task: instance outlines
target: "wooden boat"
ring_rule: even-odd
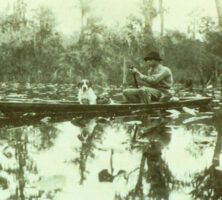
[[[177,101],[165,102],[155,102],[148,104],[120,104],[122,103],[114,104],[108,104],[86,105],[81,105],[77,102],[57,101],[47,101],[47,100],[39,102],[25,101],[0,101],[0,111],[6,115],[9,115],[15,113],[33,113],[51,114],[49,113],[59,114],[64,113],[62,114],[85,115],[83,114],[92,115],[124,115],[135,114],[139,112],[144,112],[163,111],[169,109],[179,109],[185,106],[190,108],[199,107],[204,107],[208,105],[211,101],[211,97],[199,97],[191,98],[187,98],[181,99]]]

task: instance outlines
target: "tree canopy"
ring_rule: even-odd
[[[17,1],[17,7],[11,15],[0,15],[0,48],[1,52],[0,65],[0,76],[2,81],[31,82],[36,82],[49,83],[53,82],[60,83],[76,83],[79,79],[88,78],[96,83],[101,85],[112,84],[118,86],[123,83],[123,66],[139,66],[142,71],[144,70],[142,60],[149,50],[163,50],[164,54],[164,64],[171,68],[176,82],[185,82],[190,79],[197,83],[205,84],[215,72],[220,73],[222,50],[222,36],[220,31],[214,20],[208,17],[202,19],[198,29],[201,39],[191,38],[188,34],[177,31],[169,31],[161,37],[157,36],[150,31],[152,26],[150,23],[147,23],[147,18],[155,18],[154,11],[151,3],[141,11],[145,13],[149,11],[149,15],[144,15],[144,20],[135,16],[130,16],[126,24],[121,27],[117,26],[113,28],[106,27],[97,19],[89,16],[78,34],[73,35],[72,39],[68,39],[56,30],[56,19],[52,12],[47,8],[41,7],[35,10],[32,17],[26,17],[26,4],[22,1]],[[81,9],[86,13],[85,8],[82,3]],[[127,80],[130,85],[131,79],[128,75]],[[148,0],[142,3],[150,3]],[[89,9],[87,6],[87,13]]]

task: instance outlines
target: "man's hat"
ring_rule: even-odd
[[[158,52],[151,52],[143,59],[146,61],[150,60],[154,60],[161,61],[162,59],[159,54]]]

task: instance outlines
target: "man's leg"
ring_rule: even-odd
[[[145,88],[140,88],[138,89],[126,89],[123,91],[123,95],[124,95],[126,101],[132,103],[149,103],[151,98],[151,96]]]
[[[145,88],[140,88],[139,90],[139,94],[140,102],[142,103],[149,104],[151,101],[152,94],[148,91],[150,90],[146,90],[148,89],[144,87]]]
[[[123,95],[126,102],[133,103],[138,103],[140,102],[139,95],[138,96],[139,92],[138,90],[140,89],[126,89],[123,91]]]
[[[161,97],[162,94],[161,91],[158,90],[154,88],[146,87],[145,90],[147,94],[148,96],[149,94],[150,100],[149,102],[154,101],[159,101]]]

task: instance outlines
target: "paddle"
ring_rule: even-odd
[[[136,89],[137,88],[139,88],[138,83],[136,78],[136,74],[133,73],[133,76]],[[130,69],[133,69],[135,67],[131,66]]]

